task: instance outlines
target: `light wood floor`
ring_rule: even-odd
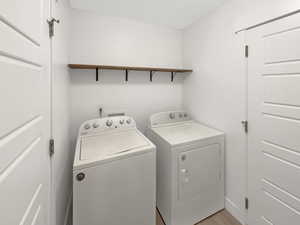
[[[241,225],[232,215],[225,210],[224,210],[196,224],[197,225]],[[163,221],[160,216],[158,212],[157,213],[156,225],[164,225]]]

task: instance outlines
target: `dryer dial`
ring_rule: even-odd
[[[175,117],[175,113],[170,113],[169,116],[170,119],[174,119]]]

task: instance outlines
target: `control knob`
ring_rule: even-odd
[[[80,181],[84,180],[85,176],[85,174],[84,173],[80,173],[76,175],[77,180]]]
[[[87,130],[90,129],[91,125],[90,127],[90,124],[85,124],[84,128]]]
[[[175,113],[170,113],[169,116],[170,119],[174,119],[175,117]]]
[[[125,119],[122,119],[118,122],[122,125],[123,125],[125,121],[123,120]]]
[[[94,123],[93,126],[93,128],[98,128],[99,126],[99,124],[98,123]]]
[[[131,119],[127,119],[126,122],[128,124],[130,124],[131,123]]]
[[[107,120],[106,122],[106,126],[111,127],[113,123],[113,121],[111,120]]]

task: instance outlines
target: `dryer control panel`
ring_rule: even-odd
[[[187,112],[183,111],[171,111],[167,112],[163,112],[155,114],[150,117],[150,127],[152,127],[158,125],[166,124],[171,123],[188,121],[191,120],[191,119]]]
[[[120,129],[128,128],[132,128],[136,127],[136,123],[132,117],[124,116],[119,116],[115,117],[107,117],[89,120],[83,123],[81,126],[79,131],[80,135],[84,135],[89,134],[100,132],[107,130]]]

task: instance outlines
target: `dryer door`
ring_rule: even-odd
[[[207,146],[196,148],[179,154],[178,159],[179,167],[178,165],[179,182],[178,189],[179,187],[178,198],[179,201],[183,201],[191,199],[196,199],[197,197],[213,195],[214,196],[219,189],[219,187],[222,181],[221,172],[221,162],[222,158],[221,153],[221,149],[219,144],[215,144]]]

